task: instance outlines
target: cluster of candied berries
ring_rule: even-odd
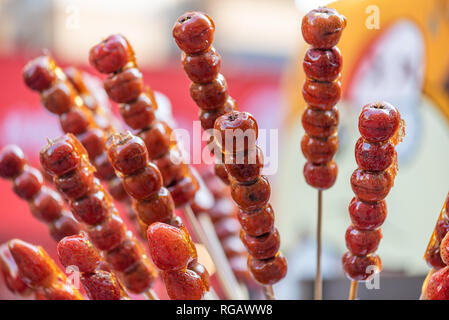
[[[338,170],[337,165],[333,159],[338,149],[339,142],[337,132],[339,120],[339,113],[336,105],[341,95],[340,73],[342,66],[342,57],[339,50],[336,46],[346,25],[346,19],[334,9],[322,7],[311,11],[302,19],[302,33],[305,41],[312,46],[307,50],[303,62],[303,66],[306,78],[302,91],[307,107],[302,116],[302,122],[305,134],[301,142],[301,149],[307,160],[303,171],[307,183],[313,187],[321,190],[330,188],[335,183]]]
[[[170,192],[177,207],[185,205],[192,201],[198,187],[198,183],[192,174],[189,168],[182,160],[182,153],[179,147],[172,138],[172,130],[165,122],[157,120],[155,113],[157,106],[152,89],[144,87],[143,78],[137,66],[133,50],[126,38],[121,35],[112,35],[92,48],[89,57],[90,62],[98,71],[109,75],[104,81],[104,87],[109,97],[114,101],[120,104],[120,113],[128,126],[138,131],[137,135],[143,140],[147,148],[149,157],[159,169],[162,175],[164,185]]]
[[[385,199],[393,185],[397,164],[395,146],[399,141],[397,137],[400,133],[401,119],[398,109],[387,103],[368,104],[364,106],[359,117],[359,129],[361,136],[355,145],[355,157],[358,167],[353,173],[350,180],[352,189],[355,195],[349,206],[349,211],[352,224],[348,228],[345,235],[346,245],[349,251],[343,256],[343,268],[349,278],[356,281],[366,280],[373,271],[369,266],[375,266],[379,272],[382,264],[379,256],[375,254],[382,236],[380,227],[386,219],[387,211]]]
[[[7,287],[13,292],[25,297],[32,297],[37,300],[82,300],[83,298],[80,293],[67,279],[66,275],[59,269],[55,263],[42,247],[32,245],[20,240],[14,239],[0,246],[0,270],[5,280]]]
[[[66,135],[50,143],[40,151],[41,166],[53,177],[53,182],[59,192],[66,198],[75,217],[79,221],[84,223],[86,232],[95,247],[104,253],[105,258],[112,268],[119,273],[126,288],[135,293],[141,293],[150,288],[156,276],[155,270],[146,257],[143,250],[132,234],[128,231],[112,201],[111,197],[94,176],[92,167],[87,157],[86,151],[76,137],[70,134]]]

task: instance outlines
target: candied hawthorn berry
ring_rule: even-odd
[[[199,114],[199,119],[201,123],[202,128],[205,130],[209,130],[214,128],[214,125],[217,118],[225,114],[230,112],[235,109],[235,101],[230,97],[229,96],[226,102],[223,107],[213,110],[206,110],[200,109]]]
[[[199,83],[203,83],[212,82],[218,75],[220,70],[221,64],[221,58],[216,49],[212,47],[205,52],[190,55],[183,52],[181,60],[185,71],[187,75],[192,82]]]
[[[21,198],[26,200],[30,200],[38,194],[41,189],[43,185],[43,179],[42,175],[40,171],[27,165],[23,169],[22,173],[21,173],[14,179],[13,184],[13,189],[16,194]]]
[[[254,257],[248,256],[248,268],[256,281],[263,285],[272,285],[278,282],[286,276],[287,270],[287,262],[284,256],[279,252],[273,257],[268,259],[263,260],[255,259]]]
[[[304,176],[306,181],[309,185],[313,187],[321,190],[325,190],[331,188],[334,184],[336,180],[338,172],[337,164],[333,161],[327,163],[321,164],[315,164],[309,161],[305,165],[303,171]]]
[[[239,210],[237,215],[241,225],[242,229],[248,234],[255,237],[268,233],[272,231],[274,226],[274,212],[270,204],[269,204],[256,211],[250,212],[246,212],[242,210]]]
[[[346,245],[348,249],[353,255],[362,256],[370,254],[376,251],[380,242],[382,235],[380,228],[375,230],[360,230],[351,225],[348,228],[345,235]]]
[[[90,159],[94,159],[98,156],[103,153],[105,145],[106,139],[106,135],[105,131],[98,128],[91,128],[80,135],[79,138],[80,141],[85,148],[88,154]]]
[[[107,182],[108,186],[108,190],[110,194],[115,200],[120,201],[126,201],[124,200],[128,198],[128,195],[125,190],[121,179],[117,177],[114,177],[108,181]]]
[[[222,74],[218,74],[218,76],[210,82],[204,83],[197,83],[193,82],[190,87],[190,94],[192,98],[196,103],[200,109],[207,110],[215,110],[223,107],[228,99],[228,93],[227,84],[225,79]]]
[[[161,121],[155,121],[148,130],[145,130],[139,133],[140,138],[143,140],[147,148],[150,159],[154,160],[159,158],[166,154],[172,145],[174,145],[175,139],[172,140],[172,130],[165,122]]]
[[[7,145],[1,150],[0,155],[0,177],[7,179],[10,179],[18,175],[22,172],[24,167],[26,163],[25,157],[23,152],[18,146],[14,145]]]
[[[446,266],[441,257],[440,250],[440,246],[438,242],[437,244],[435,244],[427,250],[425,255],[425,259],[429,267],[437,269],[437,270]]]
[[[203,52],[210,48],[214,38],[215,26],[213,20],[207,15],[201,12],[187,12],[178,18],[173,28],[173,36],[179,48],[188,54]]]
[[[359,199],[365,202],[376,202],[385,199],[389,192],[392,186],[393,181],[391,175],[386,171],[377,172],[373,172],[365,171],[360,169],[356,169],[353,173],[351,177],[351,186],[353,191]]]
[[[337,135],[333,135],[327,138],[315,138],[305,134],[301,141],[301,148],[303,153],[307,160],[313,163],[317,164],[321,164],[331,162],[334,156],[338,150],[339,142]]]
[[[86,132],[90,124],[90,119],[88,115],[84,110],[78,108],[74,108],[66,113],[62,114],[59,118],[62,130],[67,133],[71,133],[75,135],[78,135]]]
[[[70,111],[75,104],[75,100],[76,94],[74,90],[70,84],[66,82],[62,81],[58,81],[50,87],[42,92],[41,97],[41,101],[45,108],[52,113],[59,115],[62,115],[67,112]]]
[[[49,230],[50,234],[54,240],[58,241],[67,236],[77,235],[80,231],[80,226],[78,222],[74,219],[70,212],[67,211],[57,219],[52,221],[49,226]]]
[[[162,176],[164,186],[169,186],[182,179],[188,171],[188,168],[184,162],[183,154],[179,148],[175,145],[170,148],[168,153],[158,159],[154,160],[154,164],[158,167]]]
[[[442,261],[447,265],[449,264],[449,237],[447,236],[445,236],[442,240],[440,246],[440,253]]]
[[[335,107],[329,110],[324,111],[315,109],[313,108],[307,107],[303,113],[302,118],[302,124],[305,131],[309,136],[313,137],[322,138],[326,138],[333,135],[337,133],[338,126],[339,120],[339,113],[337,108]]]
[[[63,239],[58,243],[57,250],[60,261],[65,267],[72,266],[72,265],[78,267],[80,272],[85,273],[90,273],[94,272],[97,268],[101,259],[100,255],[97,251],[92,245],[84,233],[82,234],[70,236]]]
[[[311,10],[308,14],[303,17],[301,29],[302,29],[302,34],[306,42],[314,47],[326,49],[334,47],[338,42],[341,36],[342,31],[346,26],[346,18],[334,9],[325,7],[320,7],[320,8]]]
[[[168,224],[173,216],[174,212],[174,203],[169,191],[163,187],[159,189],[158,193],[148,200],[140,201],[133,201],[133,207],[136,212],[143,223],[150,225],[155,222],[162,222]]]
[[[445,215],[443,215],[441,219],[438,220],[435,230],[436,232],[436,237],[439,242],[441,242],[449,230],[449,220],[447,216]]]
[[[157,107],[149,97],[147,93],[141,93],[137,99],[137,100],[127,104],[120,105],[120,113],[124,120],[127,125],[136,130],[145,128],[152,124],[155,119],[155,114]]]
[[[386,219],[387,213],[386,201],[384,200],[378,202],[372,203],[368,203],[361,201],[355,197],[354,197],[350,203],[349,208],[350,217],[353,225],[358,229],[363,230],[374,230],[380,227]]]
[[[121,285],[119,281],[113,273],[99,270],[94,273],[90,274],[83,274],[81,277],[81,281],[85,289],[90,300],[120,300],[123,298],[128,297]]]
[[[331,82],[337,79],[340,73],[342,66],[342,57],[340,51],[337,47],[334,47],[330,49],[320,49],[312,48],[308,49],[305,55],[303,62],[303,66],[306,77],[318,81],[322,81]]]
[[[27,63],[23,70],[23,79],[27,86],[33,90],[42,91],[50,87],[52,83],[56,78],[54,61],[48,56],[41,56]]]
[[[95,172],[96,176],[103,180],[107,181],[115,178],[116,176],[114,169],[109,160],[106,152],[103,152],[103,153],[96,157],[93,162],[97,171]]]
[[[358,165],[360,169],[371,171],[383,171],[390,167],[393,162],[396,152],[392,143],[388,141],[381,143],[370,143],[366,141],[361,137],[357,142],[355,148],[355,158]]]
[[[222,151],[232,154],[248,150],[255,147],[256,141],[258,137],[258,127],[256,119],[248,112],[233,111],[221,116],[215,121],[214,129],[214,139],[217,145],[221,147]]]
[[[167,293],[171,300],[201,300],[204,294],[205,290],[202,278],[194,271],[187,269],[188,270],[172,271],[163,271],[161,274],[163,280],[166,287]]]
[[[138,171],[132,175],[125,176],[123,180],[123,185],[128,194],[134,198],[138,200],[145,200],[151,198],[162,186],[162,177],[157,167],[152,163],[148,163],[146,167]]]
[[[145,261],[139,260],[133,268],[123,275],[123,282],[126,288],[131,292],[138,294],[142,293],[150,288],[157,276],[155,269],[147,262],[149,261]]]
[[[80,198],[85,196],[86,194],[90,192],[94,185],[94,176],[92,172],[90,167],[83,166],[72,171],[64,175],[55,178],[54,182],[56,189],[64,195],[68,199],[73,201]]]
[[[182,180],[178,181],[173,185],[168,187],[168,189],[172,197],[176,207],[183,206],[191,202],[194,198],[197,191],[199,187],[198,181],[191,174],[187,174]]]
[[[449,267],[444,267],[433,274],[430,278],[427,283],[426,293],[429,300],[449,300]]]
[[[112,74],[104,80],[104,87],[109,97],[113,100],[118,103],[128,103],[132,102],[138,98],[143,91],[143,80],[141,72],[136,68],[129,68],[117,74]]]
[[[258,178],[260,175],[264,165],[264,159],[262,150],[258,147],[244,152],[235,154],[230,156],[229,161],[225,163],[226,170],[236,181],[244,183],[251,182]]]
[[[133,237],[128,237],[128,239],[124,241],[116,248],[107,252],[105,256],[106,261],[114,268],[112,269],[122,272],[126,272],[130,270],[140,258],[143,253],[141,251]]]
[[[117,214],[112,214],[109,218],[105,219],[102,223],[88,228],[87,232],[92,243],[100,250],[104,251],[108,251],[112,250],[120,245],[124,240],[126,236],[126,228],[121,218],[116,215]]]
[[[156,222],[149,226],[147,230],[147,236],[151,257],[155,265],[160,269],[166,271],[170,271],[184,269],[192,258],[191,249],[186,234],[179,229],[164,223]]]
[[[329,110],[333,108],[337,103],[340,99],[341,95],[341,84],[338,80],[331,82],[323,82],[317,81],[307,78],[303,86],[302,92],[304,99],[309,106],[322,110]]]
[[[124,36],[119,34],[115,35],[112,35],[107,38],[92,48],[89,53],[89,58],[90,64],[96,68],[101,73],[111,73],[116,72],[123,68],[128,62],[134,59],[134,55],[131,47],[127,40]]]
[[[225,164],[215,164],[214,167],[214,171],[216,176],[219,177],[224,184],[229,185],[230,183],[228,172],[227,172]]]
[[[241,229],[240,236],[242,242],[245,246],[252,257],[256,259],[267,259],[275,256],[279,249],[280,245],[280,236],[278,231],[275,227],[272,231],[266,234],[256,237],[251,236]]]
[[[98,187],[97,189],[91,192],[84,197],[71,202],[72,211],[76,218],[89,225],[94,225],[100,223],[109,215],[109,211],[112,204],[111,200],[102,187]]]
[[[0,245],[0,273],[3,277],[4,282],[9,290],[14,293],[18,293],[24,296],[30,294],[31,290],[22,280],[18,272],[17,266],[14,260],[8,247],[7,243],[3,243],[5,244]]]
[[[30,201],[30,210],[34,216],[38,219],[43,221],[50,222],[60,217],[63,210],[63,203],[62,199],[58,193],[44,186],[43,186],[39,194]]]
[[[193,271],[198,275],[201,277],[205,291],[208,291],[210,287],[210,277],[208,272],[205,267],[201,264],[195,259],[190,262],[188,266],[188,269]]]
[[[386,102],[377,102],[379,103],[374,103],[363,106],[359,118],[359,123],[358,125],[360,133],[368,142],[378,142],[385,141],[393,137],[400,125],[401,119],[399,111],[392,105]]]
[[[260,176],[256,181],[250,184],[242,184],[235,181],[231,181],[231,193],[232,197],[237,204],[242,210],[247,211],[253,211],[263,207],[267,204],[270,198],[271,190],[270,184],[268,180],[265,176]]]
[[[107,143],[107,152],[111,163],[117,171],[126,176],[135,173],[145,167],[148,161],[148,156],[147,149],[142,139],[133,135],[130,133],[126,134],[116,133],[110,137]]]
[[[351,252],[346,252],[342,258],[343,267],[344,271],[349,279],[356,281],[363,281],[368,279],[373,274],[381,271],[382,265],[380,257],[375,254],[373,254],[366,256],[356,256],[350,253]]]

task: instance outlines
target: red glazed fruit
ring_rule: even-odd
[[[312,48],[308,49],[306,53],[303,61],[303,65],[304,71],[307,77],[314,80],[318,81],[322,81],[331,82],[337,79],[340,73],[342,66],[342,57],[340,51],[337,47],[334,47],[330,49],[318,49]]]
[[[83,166],[72,171],[62,176],[56,177],[54,180],[54,184],[57,190],[64,195],[66,199],[73,201],[78,199],[88,194],[92,189],[94,185],[94,177],[91,167]]]
[[[323,111],[308,107],[304,112],[302,116],[302,124],[304,129],[308,135],[312,137],[323,138],[323,139],[336,134],[337,132],[339,120],[339,114],[338,109],[334,107],[331,110]]]
[[[182,54],[182,64],[187,75],[192,82],[199,83],[205,83],[213,81],[217,76],[219,72],[221,64],[221,60],[220,56],[215,49],[212,47],[207,51],[200,54],[189,55],[184,52]]]
[[[67,133],[71,133],[75,135],[78,135],[86,132],[90,124],[91,119],[82,109],[76,108],[72,108],[71,110],[63,114],[59,118],[62,130]]]
[[[125,286],[129,291],[137,294],[142,293],[150,288],[157,276],[155,269],[149,263],[145,263],[139,260],[134,267],[123,276],[123,282]]]
[[[136,212],[143,223],[150,225],[155,222],[162,222],[168,224],[172,218],[174,211],[174,203],[172,198],[170,194],[167,189],[163,187],[159,189],[158,193],[148,200],[142,201],[133,201],[133,207]]]
[[[272,231],[259,237],[255,237],[248,235],[243,229],[240,234],[240,238],[247,249],[249,254],[256,259],[267,259],[275,256],[279,249],[280,245],[280,236],[278,231],[275,227]]]
[[[142,131],[139,135],[145,143],[150,159],[154,160],[159,158],[166,154],[169,149],[174,143],[175,139],[172,140],[172,130],[165,122],[161,121],[155,121],[148,130]]]
[[[268,202],[270,198],[271,190],[270,184],[268,180],[265,176],[260,176],[256,181],[251,184],[242,184],[235,181],[236,180],[231,181],[231,194],[233,199],[241,209],[248,212],[250,211],[254,211],[265,206]]]
[[[42,174],[38,170],[34,168],[29,166],[25,166],[21,174],[18,175],[14,180],[13,185],[13,189],[16,194],[21,198],[27,200],[31,200],[35,196],[36,196],[41,189],[43,185],[43,179]]]
[[[257,237],[272,231],[274,226],[274,213],[272,208],[269,203],[268,205],[259,210],[249,213],[239,210],[238,214],[238,218],[240,222],[242,229],[249,235]]]
[[[98,186],[97,190],[90,193],[85,197],[76,200],[71,202],[71,206],[73,213],[77,219],[85,223],[90,225],[94,225],[100,223],[108,216],[111,205],[112,205],[111,200],[108,195],[104,192],[103,187]]]
[[[437,270],[446,266],[446,265],[441,258],[440,250],[440,246],[438,243],[428,249],[425,256],[426,261],[429,266],[429,267],[437,269]]]
[[[239,153],[231,156],[227,159],[225,164],[227,172],[236,180],[239,182],[246,183],[252,182],[260,176],[262,170],[264,165],[264,161],[263,154],[262,150],[258,147],[254,148],[256,149],[251,149],[244,153]]]
[[[435,229],[436,233],[436,237],[439,242],[441,242],[449,230],[449,218],[448,220],[447,216],[442,216],[442,218],[438,221]]]
[[[303,17],[302,24],[302,33],[305,41],[314,47],[319,48],[323,48],[325,49],[334,47],[338,42],[341,36],[342,31],[346,26],[346,20],[344,16],[339,14],[334,8],[321,7],[313,10]]]
[[[188,54],[192,54],[206,51],[212,44],[215,30],[215,26],[211,18],[205,14],[200,12],[188,12],[179,17],[173,28],[173,36],[180,49]]]
[[[392,143],[388,141],[384,143],[370,143],[365,141],[364,138],[359,138],[356,144],[355,149],[355,158],[358,165],[360,169],[371,171],[383,171],[390,167],[393,162],[396,152]]]
[[[392,186],[393,181],[391,176],[388,172],[384,171],[378,172],[373,172],[365,171],[360,169],[356,169],[353,173],[351,177],[351,186],[353,191],[360,200],[366,202],[375,202],[383,200],[388,194]]]
[[[117,171],[126,176],[135,173],[145,167],[148,161],[148,156],[146,147],[142,139],[129,133],[127,134],[116,133],[110,137],[107,143],[107,152],[111,163]]]
[[[128,103],[132,102],[138,98],[143,91],[143,81],[141,72],[136,68],[131,68],[117,74],[113,74],[104,80],[104,87],[109,97],[113,100],[118,103]]]
[[[438,271],[433,274],[428,281],[426,291],[428,300],[449,300],[449,267],[445,267]]]
[[[22,150],[18,146],[14,145],[8,145],[3,148],[0,153],[0,177],[7,179],[11,179],[21,173],[26,163],[25,157]]]
[[[317,81],[307,78],[303,86],[302,92],[304,99],[309,106],[322,110],[329,110],[333,108],[337,103],[340,99],[341,95],[341,86],[340,81],[328,82],[321,82]]]
[[[363,138],[370,142],[378,142],[385,141],[393,137],[400,125],[401,117],[398,110],[390,104],[386,102],[380,102],[373,104],[368,104],[363,107],[359,117],[359,131]]]
[[[375,230],[360,230],[351,225],[348,228],[345,235],[346,245],[348,249],[353,255],[362,256],[367,255],[376,251],[380,242],[382,235],[380,228]]]
[[[163,223],[157,222],[149,226],[147,230],[147,236],[151,257],[155,265],[160,269],[166,271],[171,271],[184,269],[192,258],[191,248],[186,234],[179,229]]]
[[[59,218],[53,221],[49,226],[49,230],[50,234],[55,241],[59,241],[66,236],[70,236],[78,234],[80,231],[80,225],[73,217],[69,212],[64,212]]]
[[[149,126],[155,119],[155,112],[157,108],[153,103],[146,93],[141,93],[136,101],[126,104],[120,105],[120,113],[124,120],[127,125],[136,130],[139,129],[143,129]]]
[[[76,94],[73,89],[70,83],[62,81],[57,81],[50,87],[42,92],[41,97],[41,101],[45,108],[52,113],[56,114],[61,115],[69,111],[73,107],[75,106],[75,98]]]
[[[92,48],[89,53],[89,60],[92,66],[94,66],[99,72],[104,73],[111,73],[116,72],[123,68],[127,63],[129,61],[133,59],[133,54],[132,49],[129,44],[127,40],[123,36],[118,34],[119,35],[112,35],[107,38],[97,45]]]
[[[301,148],[303,153],[307,160],[313,163],[317,164],[321,164],[331,162],[338,149],[339,140],[337,135],[334,135],[327,138],[317,138],[311,137],[306,133],[301,140]]]
[[[357,256],[353,255],[349,252],[346,252],[342,258],[343,268],[348,278],[355,281],[363,281],[368,279],[373,274],[381,271],[382,267],[381,261],[379,257],[375,254],[370,255],[366,256]]]
[[[143,200],[150,199],[162,186],[162,177],[157,167],[152,163],[148,163],[147,166],[134,174],[133,175],[125,176],[123,180],[123,185],[128,194],[134,198],[138,200]]]
[[[34,216],[40,220],[50,222],[60,217],[63,209],[63,202],[59,194],[48,188],[44,186],[39,193],[30,203],[30,209]]]
[[[42,91],[50,87],[52,83],[56,78],[56,74],[54,72],[55,66],[54,62],[50,57],[46,56],[41,56],[31,61],[24,67],[23,72],[23,79],[27,86],[33,90]]]
[[[223,107],[226,102],[228,98],[228,94],[227,85],[224,77],[220,73],[216,78],[211,81],[207,83],[197,83],[193,82],[190,87],[190,94],[192,98],[196,103],[200,109],[209,110],[215,110]]]
[[[116,270],[122,272],[126,272],[130,270],[135,264],[135,263],[141,259],[141,255],[143,254],[137,245],[134,238],[131,235],[128,239],[123,242],[116,248],[112,250],[107,252],[105,256],[107,262]]]
[[[333,161],[327,163],[321,164],[315,164],[309,161],[304,165],[303,173],[307,183],[311,186],[318,189],[323,190],[328,189],[333,186],[336,180],[338,172],[337,164]]]
[[[113,249],[119,246],[124,240],[126,236],[126,228],[122,220],[116,214],[112,214],[109,218],[105,219],[101,224],[91,227],[87,230],[89,237],[93,244],[100,250],[104,251],[108,251]]]
[[[128,297],[117,278],[112,273],[100,270],[95,273],[91,274],[83,274],[81,278],[82,283],[87,292],[87,294],[90,300],[120,300],[123,298]]]
[[[387,213],[386,200],[379,201],[381,202],[369,203],[363,202],[354,197],[351,201],[349,206],[349,210],[350,216],[352,223],[357,229],[364,230],[374,230],[380,227],[386,219]]]
[[[96,249],[95,249],[87,238],[85,234],[81,234],[64,238],[58,243],[57,250],[60,261],[65,267],[72,266],[78,267],[80,272],[87,273],[94,272],[97,268],[101,259],[101,258]]]
[[[182,179],[183,180],[177,181],[174,185],[167,187],[172,197],[176,207],[183,206],[191,202],[194,198],[197,191],[199,187],[198,181],[191,175],[189,174]]]
[[[201,277],[196,272],[187,269],[186,271],[178,271],[162,272],[161,275],[166,287],[168,296],[173,300],[198,300],[202,299],[205,290],[203,282]]]
[[[272,285],[278,282],[286,276],[287,270],[287,262],[285,258],[281,253],[277,253],[275,257],[269,259],[263,260],[254,259],[253,257],[249,256],[248,259],[248,268],[256,281],[263,285]]]

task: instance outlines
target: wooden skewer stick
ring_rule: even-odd
[[[266,300],[276,300],[274,293],[273,287],[271,285],[269,286],[263,286],[263,290]]]
[[[317,222],[316,249],[316,274],[314,286],[314,300],[322,300],[322,284],[321,263],[321,259],[322,243],[321,238],[322,238],[321,234],[322,224],[322,190],[318,190],[318,203]]]
[[[233,300],[244,299],[245,297],[234,275],[213,227],[209,217],[205,214],[200,214],[197,220],[190,206],[185,206],[184,209],[187,218],[197,239],[203,243],[208,251],[215,265],[218,278],[227,298]]]
[[[356,300],[357,296],[358,284],[358,282],[353,280],[352,279],[350,287],[349,296],[348,300]]]
[[[150,289],[145,292],[144,291],[144,296],[145,296],[147,300],[160,300],[156,293],[152,290],[154,289]]]

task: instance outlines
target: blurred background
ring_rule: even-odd
[[[278,129],[277,152],[272,153],[273,144],[266,153],[277,169],[267,172],[273,184],[272,195],[284,251],[289,262],[288,277],[275,287],[278,297],[285,299],[311,298],[315,264],[316,191],[305,183],[302,172],[305,160],[300,150],[300,140],[303,134],[300,118],[305,105],[300,92],[304,78],[301,64],[306,48],[300,29],[301,17],[311,9],[330,1],[295,0],[89,0],[0,0],[0,145],[19,144],[33,165],[39,166],[38,153],[48,137],[53,138],[62,134],[57,120],[41,106],[39,96],[25,87],[21,72],[27,61],[48,50],[60,66],[76,66],[101,78],[88,64],[88,52],[92,46],[113,33],[123,33],[133,46],[146,83],[159,93],[166,106],[171,106],[178,127],[191,131],[198,110],[189,95],[189,82],[180,64],[180,53],[171,36],[171,29],[178,16],[189,10],[205,11],[214,19],[216,27],[214,45],[222,56],[222,72],[227,79],[230,93],[237,101],[241,110],[249,111],[257,117],[260,129]],[[341,0],[329,4],[349,19],[339,45],[345,63],[342,72],[343,97],[340,103],[340,149],[336,159],[340,174],[334,187],[324,193],[323,246],[324,299],[346,299],[349,285],[342,272],[340,257],[345,251],[344,233],[350,222],[347,207],[353,195],[348,179],[356,166],[353,153],[355,142],[358,138],[357,119],[361,107],[366,103],[385,100],[397,106],[406,122],[406,138],[399,148],[399,174],[387,200],[389,214],[383,228],[383,238],[378,252],[384,264],[379,290],[367,290],[361,285],[360,298],[365,299],[413,299],[419,297],[422,280],[429,270],[422,257],[448,191],[449,170],[449,0]],[[0,244],[14,237],[41,245],[54,257],[55,245],[44,225],[32,217],[26,204],[13,193],[9,181],[0,180]],[[5,290],[0,281],[0,298],[11,298]]]

